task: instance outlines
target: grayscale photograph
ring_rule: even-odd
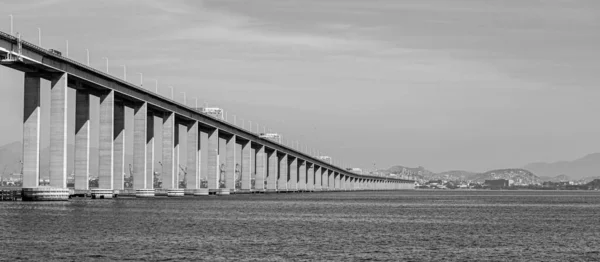
[[[600,0],[43,0],[0,0],[0,129],[0,261],[509,261],[600,261]]]

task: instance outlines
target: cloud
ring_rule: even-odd
[[[185,41],[212,41],[222,43],[245,44],[264,46],[291,46],[327,50],[344,50],[367,49],[382,48],[383,42],[367,39],[362,39],[354,35],[351,37],[346,37],[340,33],[336,34],[327,35],[316,33],[307,33],[290,31],[275,30],[273,27],[282,25],[271,23],[240,14],[239,14],[203,7],[195,11],[195,17],[188,27],[177,29],[173,32],[163,37],[170,40]]]

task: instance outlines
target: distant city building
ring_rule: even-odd
[[[280,135],[276,133],[262,133],[258,136],[261,138],[264,138],[281,144],[282,140],[281,135]]]
[[[317,156],[316,158],[321,160],[329,164],[332,164],[332,158],[328,156]]]
[[[361,168],[347,168],[347,170],[356,174],[362,174],[363,172]]]
[[[509,180],[503,179],[499,179],[495,180],[485,180],[484,185],[491,188],[492,189],[498,189],[505,188],[509,186]]]
[[[224,120],[224,113],[223,109],[214,107],[212,108],[197,108],[196,110],[200,112],[208,115],[218,119]]]

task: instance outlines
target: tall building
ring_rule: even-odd
[[[316,158],[321,160],[329,164],[332,164],[332,158],[328,156],[317,156]]]
[[[214,107],[212,108],[196,108],[196,110],[200,112],[208,115],[218,119],[224,120],[224,116],[223,109]]]
[[[361,168],[349,168],[345,169],[356,174],[362,174],[363,172]]]
[[[267,139],[281,144],[281,135],[280,135],[276,133],[261,133],[259,136],[259,137]]]

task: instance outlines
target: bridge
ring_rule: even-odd
[[[23,162],[23,188],[24,200],[62,199],[68,194],[67,183],[67,161],[74,161],[75,190],[92,192],[93,196],[111,198],[115,192],[125,191],[125,127],[131,122],[133,127],[133,143],[132,186],[137,197],[150,197],[162,194],[172,196],[263,192],[298,192],[364,190],[391,190],[414,189],[414,182],[410,180],[357,174],[302,151],[262,137],[257,133],[208,115],[198,110],[68,58],[55,51],[42,48],[0,31],[0,64],[24,73]],[[50,146],[49,187],[40,187],[41,79],[50,80]],[[90,159],[90,122],[95,119],[99,120],[98,188],[89,189]],[[162,154],[160,174],[162,178],[161,188],[154,188],[155,150],[161,150]],[[75,135],[75,150],[74,159],[67,159],[67,135]],[[67,122],[70,110],[75,110],[75,134],[68,134]],[[68,107],[68,89],[75,89],[75,108]],[[186,165],[185,185],[180,185],[179,168],[181,162]],[[91,114],[90,106],[93,101],[98,102],[99,114]],[[155,138],[155,132],[162,132],[162,143],[158,144]],[[133,109],[133,116],[124,113],[126,107]],[[186,137],[186,144],[179,143],[182,132]],[[186,153],[186,159],[180,159],[180,153],[184,149]],[[225,143],[224,150],[219,150],[221,143]],[[155,121],[161,128],[155,128]],[[224,159],[224,165],[218,165]]]

